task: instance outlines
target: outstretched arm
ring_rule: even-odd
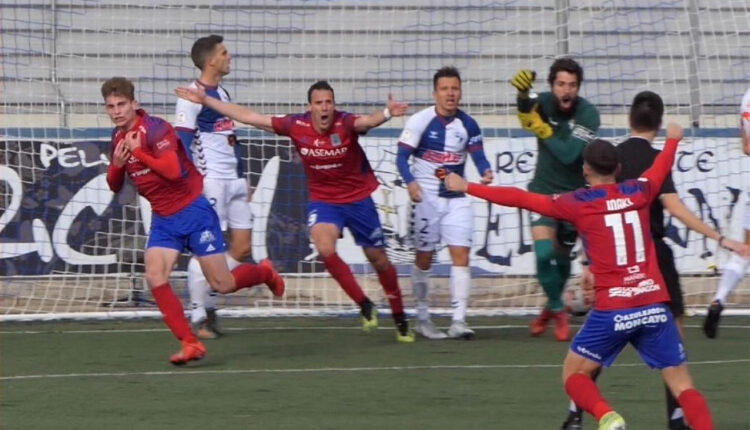
[[[408,108],[408,104],[395,101],[392,96],[392,94],[388,94],[387,104],[385,109],[376,111],[368,115],[364,115],[358,116],[354,123],[354,127],[357,132],[361,134],[365,133],[370,129],[378,126],[386,122],[392,117],[399,117],[404,115]]]
[[[258,113],[248,108],[232,103],[227,103],[213,97],[207,97],[203,89],[199,85],[197,89],[182,87],[175,88],[175,94],[179,97],[197,103],[202,104],[234,120],[244,123],[269,132],[274,133],[272,125],[272,117]]]
[[[748,256],[749,249],[746,244],[726,238],[708,225],[687,208],[676,193],[661,194],[661,201],[664,207],[668,212],[679,220],[688,228],[707,237],[718,241],[720,246],[724,247],[742,256]]]
[[[533,193],[515,187],[497,186],[490,186],[467,182],[464,178],[454,173],[450,173],[444,177],[444,185],[449,191],[464,192],[486,200],[493,203],[505,206],[523,208],[540,214],[546,216],[565,220],[565,216],[558,211],[551,196]]]

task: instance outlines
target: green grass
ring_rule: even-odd
[[[553,341],[550,334],[537,340],[528,337],[523,318],[479,318],[469,321],[478,329],[476,341],[428,341],[420,339],[414,344],[397,344],[387,318],[381,317],[381,330],[368,334],[359,331],[354,318],[296,318],[223,320],[228,336],[205,344],[210,352],[205,360],[177,369],[166,360],[179,346],[158,320],[81,323],[4,323],[0,335],[0,428],[7,429],[371,429],[557,429],[566,414],[567,401],[560,382],[561,363],[568,345]],[[749,318],[724,318],[719,339],[707,340],[699,331],[700,318],[687,319],[686,342],[694,380],[709,402],[717,430],[750,429],[749,397],[750,377],[750,349],[748,343]],[[658,373],[641,365],[635,353],[628,348],[600,378],[599,384],[606,397],[626,419],[630,429],[665,429],[664,393]],[[594,430],[593,420],[587,416],[585,428]]]

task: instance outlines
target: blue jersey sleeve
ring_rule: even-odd
[[[399,144],[398,149],[396,162],[398,170],[405,183],[408,184],[414,181],[414,178],[409,168],[408,160],[414,151],[414,148],[405,144]]]
[[[195,132],[186,129],[178,128],[176,131],[177,136],[181,143],[189,160],[192,162],[193,160],[193,156],[191,147],[193,140],[195,136]]]

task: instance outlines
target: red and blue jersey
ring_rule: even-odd
[[[314,130],[309,113],[289,115],[272,118],[272,126],[276,134],[290,137],[303,163],[306,176],[310,201],[340,204],[358,201],[368,197],[378,187],[378,183],[364,151],[358,143],[359,134],[353,126],[357,116],[346,112],[335,111],[332,126],[325,134],[319,134]]]
[[[571,222],[581,235],[585,252],[590,261],[590,270],[594,276],[595,292],[595,309],[600,310],[611,310],[637,307],[655,303],[668,302],[669,298],[657,261],[650,231],[650,204],[660,191],[661,185],[671,168],[677,141],[668,139],[663,151],[657,157],[653,165],[640,178],[617,183],[598,185],[562,194],[544,195],[529,192],[511,187],[489,187],[476,184],[469,184],[468,193],[502,205],[521,207],[543,215]]]
[[[156,214],[164,216],[173,214],[186,207],[202,193],[202,177],[187,157],[182,146],[179,142],[172,126],[161,118],[149,116],[144,110],[140,109],[136,112],[138,118],[134,126],[126,132],[115,127],[112,134],[110,158],[112,159],[115,148],[123,142],[127,133],[137,131],[141,138],[141,146],[133,152],[123,168],[118,168],[110,162],[107,178],[110,186],[116,193],[121,188],[123,175],[127,174],[135,186],[137,192],[148,200]]]

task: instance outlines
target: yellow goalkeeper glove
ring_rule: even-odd
[[[541,117],[538,112],[536,104],[532,110],[528,113],[518,112],[517,116],[523,129],[531,132],[540,139],[546,139],[552,136],[553,132],[552,128]]]
[[[514,75],[510,81],[511,85],[515,87],[520,93],[525,93],[529,91],[532,87],[537,73],[531,70],[525,69],[519,71]]]

